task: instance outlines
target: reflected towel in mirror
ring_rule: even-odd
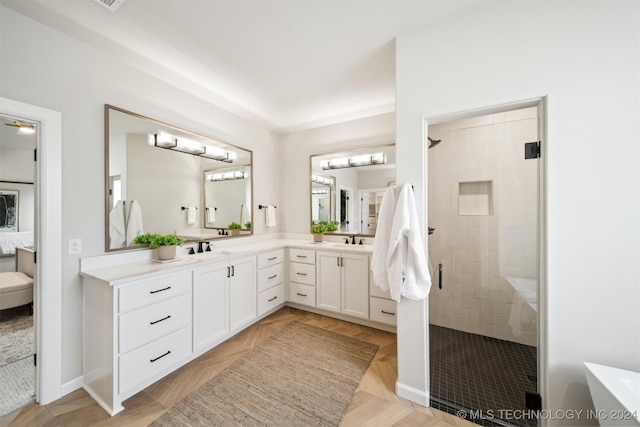
[[[265,221],[265,225],[268,227],[272,227],[276,226],[276,215],[275,206],[270,205],[266,207]]]
[[[211,207],[208,207],[207,210],[207,223],[213,224],[216,220],[216,215],[215,208]]]
[[[141,208],[139,202],[136,200],[132,200],[126,230],[126,234],[127,246],[131,246],[133,241],[135,237],[139,235],[144,234],[143,227],[143,222]]]

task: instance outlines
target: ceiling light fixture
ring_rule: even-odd
[[[374,154],[368,154],[345,158],[339,158],[321,161],[321,166],[323,170],[338,169],[343,168],[376,165],[386,164],[386,157],[384,153],[376,153]]]
[[[18,128],[18,133],[21,134],[31,134],[35,133],[35,124],[26,124],[21,122],[17,120],[12,121],[14,122],[9,123],[5,123],[5,125],[13,127]]]

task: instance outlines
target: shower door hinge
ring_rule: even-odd
[[[34,149],[34,162],[37,162],[37,149]]]
[[[532,159],[539,158],[541,155],[541,143],[540,141],[537,141],[533,142],[525,143],[525,159]]]
[[[542,400],[540,394],[533,392],[525,391],[525,405],[526,409],[537,411],[542,411]]]
[[[37,366],[37,353],[34,353],[33,356],[33,360],[34,366]]]

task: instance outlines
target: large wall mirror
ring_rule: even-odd
[[[395,144],[390,144],[360,149],[310,156],[311,214],[311,224],[321,221],[336,221],[340,224],[337,232],[327,234],[342,234],[368,236],[375,236],[380,203],[386,188],[395,182]]]
[[[252,151],[224,142],[193,133],[156,120],[109,105],[105,105],[106,211],[106,251],[130,249],[135,235],[148,232],[163,234],[175,233],[187,241],[209,240],[234,236],[252,234],[251,222],[252,204]],[[240,231],[230,231],[231,222],[240,225]]]

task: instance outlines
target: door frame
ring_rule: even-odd
[[[424,140],[427,140],[429,125],[457,120],[466,118],[529,107],[537,107],[538,129],[538,138],[540,142],[542,154],[539,159],[538,170],[538,260],[539,271],[538,287],[537,364],[537,392],[542,396],[542,409],[549,407],[546,398],[548,394],[546,376],[548,369],[547,291],[547,247],[546,208],[547,182],[546,169],[547,159],[546,106],[548,102],[546,95],[541,97],[488,107],[455,113],[423,118],[423,130]],[[425,200],[428,201],[428,168],[425,166]],[[427,338],[426,343],[426,372],[429,373],[429,346]],[[426,395],[429,396],[431,379],[427,373]],[[428,148],[424,147],[426,165],[428,165]],[[426,311],[427,324],[429,318],[427,298]],[[426,213],[425,218],[428,224],[428,214],[427,205],[425,204]],[[428,239],[425,239],[425,248],[428,255]]]
[[[35,242],[37,258],[34,277],[34,323],[35,345],[37,355],[36,378],[36,401],[43,405],[51,402],[62,396],[62,279],[61,255],[62,247],[62,200],[61,160],[62,156],[62,117],[60,112],[6,98],[0,96],[0,110],[4,114],[23,118],[28,121],[37,123],[38,135],[36,147],[37,155],[35,178]]]

